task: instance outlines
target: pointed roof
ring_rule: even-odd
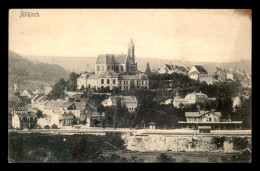
[[[208,73],[204,68],[203,66],[199,65],[194,65],[194,66],[197,70],[198,72],[202,73],[206,73],[207,74]]]
[[[96,63],[97,64],[124,64],[126,62],[127,56],[126,54],[100,54],[102,55],[98,55],[98,57]]]

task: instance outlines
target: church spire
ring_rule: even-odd
[[[147,74],[151,73],[150,67],[148,62],[147,61],[146,69],[145,73]]]

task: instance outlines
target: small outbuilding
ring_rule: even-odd
[[[148,122],[149,128],[150,129],[154,129],[152,130],[156,129],[156,123],[152,122],[150,122],[149,124]]]
[[[210,133],[211,129],[211,126],[198,126],[199,133]]]

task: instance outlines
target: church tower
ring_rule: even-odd
[[[128,45],[128,62],[127,71],[137,71],[137,63],[135,61],[135,56],[134,52],[135,50],[135,46],[132,40],[132,37],[131,40],[129,44]]]
[[[151,73],[150,67],[148,62],[147,61],[146,69],[145,73],[147,74]]]
[[[128,45],[128,56],[129,56],[131,60],[130,59],[131,62],[129,63],[134,64],[135,62],[135,57],[134,52],[135,46],[132,40],[132,37],[131,40],[129,44]]]

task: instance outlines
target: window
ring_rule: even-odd
[[[116,71],[119,71],[119,66],[116,66]]]
[[[107,79],[107,84],[110,84],[110,79]]]
[[[211,121],[211,118],[209,118],[209,121]]]
[[[124,71],[123,66],[121,66],[121,71]]]
[[[97,67],[97,71],[100,71],[100,66],[98,65]]]
[[[114,70],[114,66],[112,66],[112,70]]]
[[[121,84],[121,81],[119,81],[119,84]]]
[[[113,84],[116,84],[116,79],[113,79]]]
[[[101,84],[104,84],[104,79],[101,79]]]
[[[109,64],[108,66],[107,64],[107,70],[111,69],[110,68]]]

